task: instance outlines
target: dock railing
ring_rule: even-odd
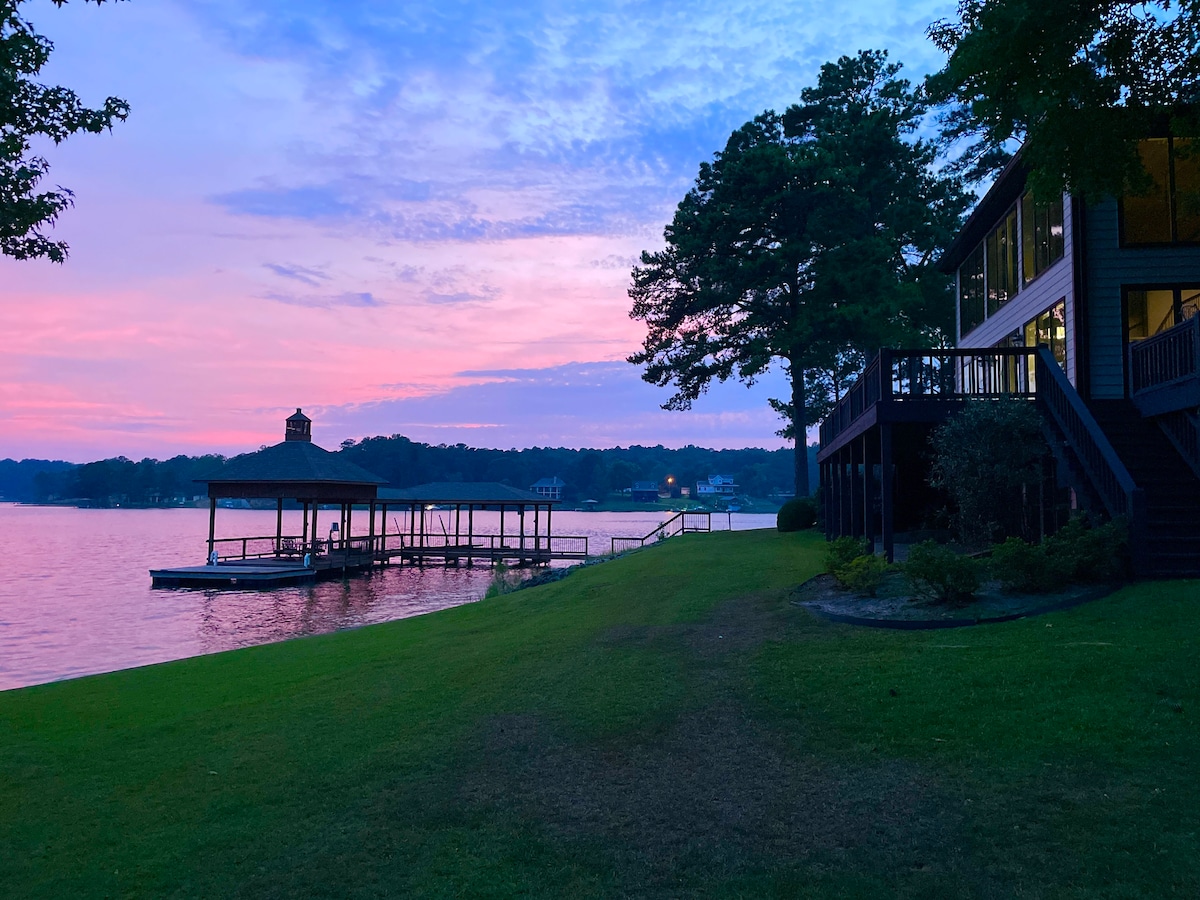
[[[646,535],[641,537],[612,537],[610,541],[611,553],[614,555],[620,552],[644,546],[649,543],[682,533],[701,533],[711,531],[711,511],[683,511],[668,519]]]
[[[465,558],[473,554],[479,558],[516,558],[533,560],[556,559],[585,559],[588,554],[588,536],[557,535],[483,534],[453,536],[427,533],[423,537],[404,534],[387,536],[386,551],[418,556],[424,551],[431,556],[457,556]]]

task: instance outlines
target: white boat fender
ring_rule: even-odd
[[[218,564],[219,560],[219,556],[218,551],[214,549],[210,553],[208,559],[208,564],[214,566]]]
[[[311,553],[306,553],[303,558],[303,564],[305,568],[310,568],[312,559]]]

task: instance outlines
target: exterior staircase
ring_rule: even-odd
[[[1200,480],[1153,418],[1144,417],[1130,400],[1091,401],[1088,408],[1145,497],[1145,552],[1150,576],[1160,578],[1200,577]]]

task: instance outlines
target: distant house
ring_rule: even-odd
[[[530,491],[548,500],[562,500],[562,490],[565,485],[564,481],[555,476],[553,477],[540,479],[530,487]]]
[[[658,484],[652,481],[635,481],[630,490],[630,499],[636,502],[656,502],[659,498],[659,489]]]
[[[731,496],[736,493],[737,487],[732,477],[721,475],[711,475],[706,482],[697,482],[695,497],[700,500]]]

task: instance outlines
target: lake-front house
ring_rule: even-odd
[[[1143,141],[1138,148],[1155,185],[1149,193],[1091,202],[1067,195],[1042,203],[1026,190],[1026,174],[1019,157],[1007,167],[975,209],[940,262],[945,272],[954,272],[958,303],[956,349],[882,350],[821,424],[820,473],[827,536],[879,537],[891,559],[895,532],[919,527],[939,501],[928,485],[928,434],[971,397],[1016,396],[1036,401],[1055,460],[1055,477],[1075,505],[1128,519],[1135,574],[1142,576],[1200,576],[1200,272],[1200,159],[1182,139],[1156,138]]]
[[[548,478],[541,478],[530,487],[530,491],[540,497],[550,500],[562,500],[562,490],[565,486],[565,482],[556,476]]]
[[[737,487],[732,476],[718,475],[710,475],[707,481],[697,482],[695,496],[699,499],[712,499],[731,496],[736,493]]]
[[[630,490],[630,497],[633,502],[656,502],[659,498],[659,488],[657,482],[651,481],[634,481]]]

